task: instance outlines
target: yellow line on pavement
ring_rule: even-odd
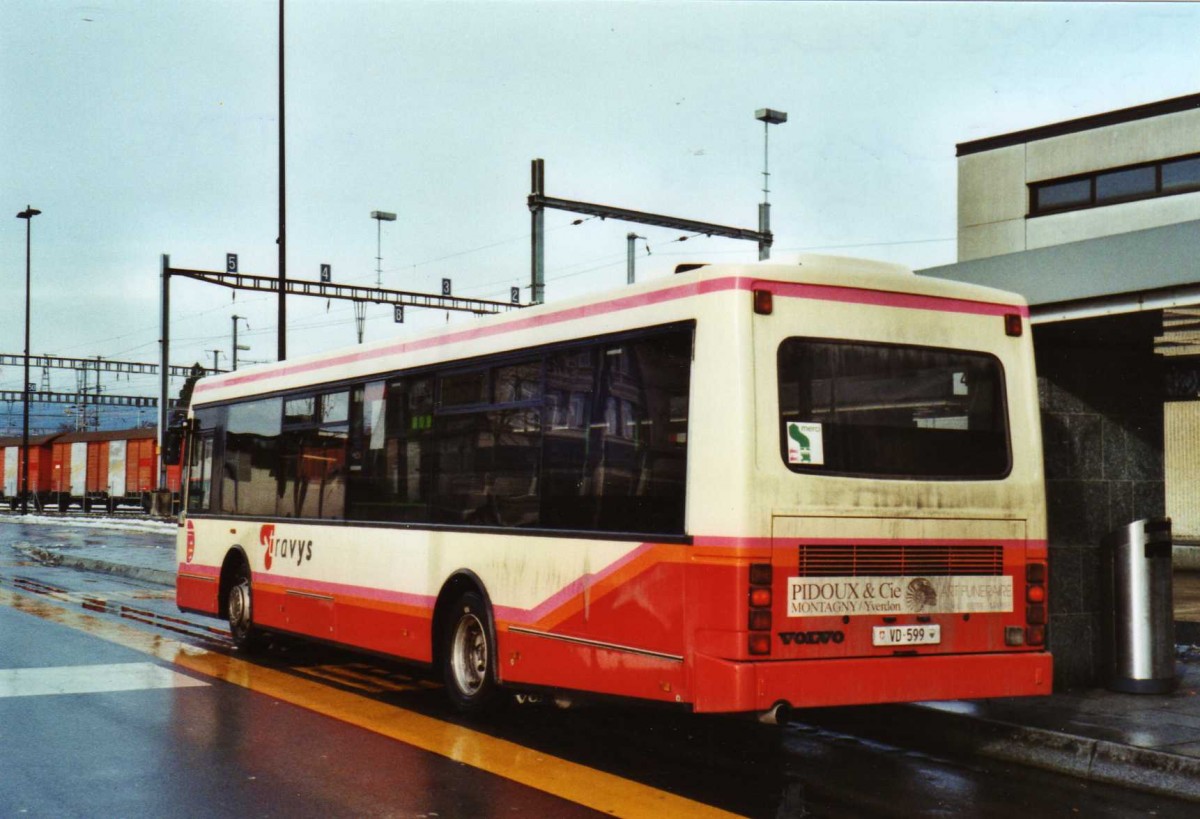
[[[610,815],[635,819],[668,816],[715,817],[735,816],[713,807],[504,740],[368,698],[329,687],[233,657],[210,652],[167,637],[0,588],[0,604],[153,656],[169,663],[311,710]]]

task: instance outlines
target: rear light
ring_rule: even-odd
[[[1045,644],[1045,625],[1039,625],[1037,626],[1029,626],[1026,630],[1026,644],[1032,646],[1041,646]]]
[[[769,632],[754,632],[749,635],[748,649],[750,655],[770,655],[770,638],[771,636]]]
[[[1022,317],[1018,314],[1005,314],[1004,317],[1006,335],[1012,337],[1020,337],[1023,332],[1023,326]]]
[[[771,315],[773,311],[773,293],[769,290],[754,289],[753,294],[754,313],[761,315]]]
[[[1026,623],[1031,626],[1044,626],[1047,621],[1046,563],[1035,562],[1026,564],[1025,570],[1026,578],[1025,598],[1027,603],[1026,612]],[[1044,643],[1044,628],[1042,639]],[[1028,639],[1027,643],[1032,644]]]
[[[1019,626],[1005,626],[1005,645],[1012,647],[1017,647],[1025,644],[1025,629]]]
[[[748,646],[749,654],[758,656],[769,655],[771,651],[770,630],[772,626],[771,606],[772,602],[772,587],[773,572],[771,563],[756,563],[749,566],[748,625],[750,632]]]

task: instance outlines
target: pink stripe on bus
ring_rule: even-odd
[[[1013,312],[1027,318],[1029,312],[1027,306],[973,301],[963,299],[831,285],[797,284],[731,276],[689,283],[529,317],[496,326],[466,329],[412,341],[402,341],[369,351],[354,351],[319,360],[290,365],[284,364],[268,371],[226,377],[217,385],[204,380],[197,384],[196,393],[331,368],[509,333],[532,328],[552,325],[672,301],[691,296],[735,290],[767,289],[779,296],[891,307],[998,316]]]

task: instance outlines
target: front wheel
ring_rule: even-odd
[[[496,677],[496,652],[486,605],[478,593],[468,592],[458,598],[451,610],[443,632],[442,647],[442,669],[447,693],[455,709],[465,714],[480,714],[495,705],[498,692]]]
[[[253,620],[252,601],[253,597],[250,577],[247,569],[241,568],[230,588],[227,606],[229,626],[232,640],[236,648],[249,653],[261,649],[264,642],[262,632],[254,626]]]

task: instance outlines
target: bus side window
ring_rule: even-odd
[[[549,420],[543,456],[546,474],[542,499],[542,525],[552,528],[623,532],[683,533],[688,405],[691,357],[691,328],[556,354],[548,358],[546,407]]]
[[[211,495],[214,434],[210,431],[204,434],[193,437],[187,484],[187,511],[192,512],[206,512],[211,510],[212,499]]]

